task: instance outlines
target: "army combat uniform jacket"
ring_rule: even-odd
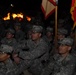
[[[31,61],[34,63],[30,66],[30,70],[34,72],[35,72],[36,75],[37,75],[38,72],[38,74],[39,75],[39,73],[40,73],[42,69],[42,65],[41,65],[43,61],[47,61],[49,58],[49,53],[48,46],[43,39],[41,39],[36,43],[31,40],[28,40],[27,43],[27,45],[29,49],[28,51],[21,51],[19,55],[19,57],[25,60],[26,62],[26,60]]]
[[[64,58],[57,54],[58,55],[54,55],[50,61],[49,65],[44,69],[41,75],[74,75],[76,66],[76,61],[75,57],[69,54],[69,56],[68,54],[66,58]]]

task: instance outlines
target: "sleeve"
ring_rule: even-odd
[[[6,73],[2,70],[0,70],[0,75],[5,75]]]
[[[54,64],[53,62],[50,62],[49,65],[44,68],[41,74],[42,75],[50,75],[51,74],[53,70]]]
[[[19,40],[21,40],[25,38],[25,33],[22,31],[23,32],[19,33]]]
[[[32,50],[33,51],[25,52],[20,52],[19,56],[23,58],[24,59],[34,59],[39,57],[46,53],[47,49],[46,45],[39,45],[39,46]]]
[[[76,63],[74,61],[76,60],[72,61],[68,61],[70,62],[65,66],[62,67],[60,73],[60,75],[74,75],[75,71]]]

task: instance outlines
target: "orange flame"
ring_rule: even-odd
[[[3,18],[3,20],[10,20],[10,13],[8,13],[6,17]]]
[[[18,18],[22,18],[23,20],[23,14],[22,13],[18,13],[18,14],[13,13],[12,15],[13,19]]]
[[[23,14],[21,13],[16,15],[18,16],[17,17],[23,18]]]
[[[23,14],[21,13],[17,13],[19,14],[12,13],[12,15],[13,19],[18,18],[21,20],[22,18],[23,20]],[[3,18],[3,20],[10,20],[10,13],[8,13],[6,17]]]
[[[14,20],[17,16],[17,14],[13,13],[12,16]]]
[[[26,19],[29,21],[31,21],[31,18],[27,16],[26,15]]]
[[[19,13],[15,14],[17,13],[12,13],[12,15],[11,15],[13,18],[14,19],[18,18],[20,22],[24,17],[23,13]],[[10,20],[10,13],[8,13],[6,17],[3,18],[3,20]],[[31,21],[31,17],[26,16],[26,19],[29,21]]]

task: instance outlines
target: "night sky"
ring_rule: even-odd
[[[37,13],[35,12],[41,11],[41,4],[42,0],[0,0],[0,14],[3,15],[7,13],[9,11],[17,12],[21,11],[26,12],[32,14]],[[71,0],[59,0],[59,2],[58,6],[59,6],[58,10],[61,14],[61,11],[63,13],[64,12],[69,13],[70,10]],[[12,9],[10,5],[11,4],[15,5],[14,6]]]
[[[3,14],[7,13],[7,12],[12,10],[14,12],[22,11],[25,12],[29,11],[32,15],[33,13],[39,11],[41,8],[40,9],[41,5],[41,2],[43,1],[39,0],[0,0],[0,13]],[[12,9],[10,5],[11,4],[15,5],[14,6]],[[4,11],[5,11],[5,12],[4,13]],[[32,12],[32,13],[31,13],[31,12]]]
[[[71,3],[72,0],[59,0],[59,11],[65,11],[66,12],[70,11]]]
[[[20,8],[31,9],[38,8],[40,6],[41,2],[41,0],[0,0],[0,5],[3,5],[4,7],[8,7],[11,3],[14,4],[15,8],[19,8],[22,9]]]

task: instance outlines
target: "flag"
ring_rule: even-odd
[[[76,0],[72,0],[70,12],[72,16],[72,20],[74,21],[73,30],[75,28],[76,24]]]
[[[56,1],[54,0],[42,0],[42,4],[41,7],[43,14],[44,12],[45,19],[47,19],[55,10]]]

